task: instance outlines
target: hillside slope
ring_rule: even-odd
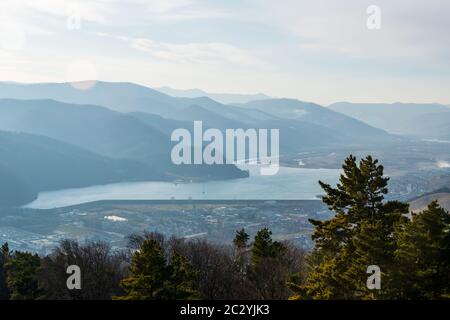
[[[22,132],[46,136],[72,144],[111,158],[135,160],[152,167],[156,171],[164,175],[171,176],[175,179],[179,178],[196,179],[225,179],[246,177],[247,173],[232,165],[216,166],[199,165],[195,166],[185,165],[177,166],[173,164],[170,158],[172,143],[169,135],[155,128],[151,127],[149,122],[145,123],[131,115],[116,112],[100,106],[67,104],[52,100],[26,100],[0,99],[0,130]]]
[[[239,104],[240,107],[253,109],[261,111],[283,119],[296,120],[318,125],[337,132],[347,138],[347,141],[361,141],[370,142],[368,141],[396,140],[383,130],[373,127],[353,118],[326,108],[316,104],[292,99],[270,99],[268,100],[253,101],[245,104]]]
[[[81,187],[99,184],[104,184],[125,181],[168,180],[167,176],[153,170],[148,166],[129,160],[119,160],[111,159],[98,155],[75,146],[42,136],[20,133],[0,132],[0,206],[21,205],[33,200],[39,191]]]
[[[423,210],[426,209],[429,203],[435,200],[437,200],[440,205],[448,211],[450,211],[450,192],[446,191],[448,192],[438,192],[430,194],[425,195],[415,199],[410,202],[410,210],[414,212],[418,212]]]

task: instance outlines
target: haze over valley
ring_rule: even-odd
[[[0,163],[16,186],[23,189],[23,195],[17,193],[17,200],[6,195],[11,204],[24,205],[39,192],[119,182],[146,181],[201,181],[243,178],[248,176],[248,172],[233,165],[174,165],[170,159],[170,151],[174,144],[170,139],[171,132],[179,127],[193,131],[193,122],[201,120],[205,128],[217,128],[223,131],[228,128],[276,128],[280,130],[280,160],[282,165],[296,168],[339,168],[342,161],[350,152],[359,156],[369,152],[383,160],[389,174],[401,180],[409,174],[423,171],[429,174],[445,174],[445,164],[450,161],[446,140],[448,131],[450,108],[443,105],[398,104],[390,105],[377,104],[365,105],[339,103],[326,107],[293,99],[270,98],[242,103],[222,104],[205,95],[200,97],[173,97],[153,89],[130,83],[112,83],[99,81],[89,90],[77,90],[77,84],[61,83],[26,84],[0,83],[0,127],[4,152]],[[419,120],[425,117],[428,121],[422,124],[436,130],[418,129],[412,134]],[[81,168],[90,168],[93,173],[80,174]],[[24,162],[23,152],[31,153]],[[380,120],[384,114],[389,115],[385,121]],[[102,170],[93,169],[102,163]]]
[[[184,237],[197,236],[224,242],[231,240],[232,228],[267,225],[260,215],[233,220],[234,208],[225,201],[235,201],[249,212],[269,201],[278,202],[298,200],[294,205],[308,215],[313,215],[321,193],[317,180],[335,183],[341,172],[341,163],[350,153],[360,157],[371,154],[382,162],[391,177],[389,199],[412,200],[416,209],[422,194],[431,199],[434,191],[447,187],[450,180],[450,145],[446,143],[450,137],[450,107],[437,104],[360,104],[338,103],[325,107],[315,103],[285,98],[274,98],[261,94],[256,95],[212,94],[196,90],[179,91],[165,88],[160,91],[132,83],[117,83],[97,81],[87,90],[79,90],[80,83],[38,83],[34,84],[0,83],[0,201],[2,208],[0,221],[4,239],[17,239],[15,246],[32,250],[45,250],[67,235],[81,239],[108,239],[120,247],[128,232],[137,228],[154,229]],[[204,128],[229,129],[279,129],[281,172],[274,176],[260,176],[252,165],[173,165],[170,156],[172,147],[171,134],[175,129],[184,128],[193,133],[193,121],[202,121]],[[132,212],[135,204],[140,203],[140,214],[159,212],[158,199],[175,204],[184,201],[195,210],[169,226],[164,223],[168,217],[159,213],[151,219],[138,220]],[[311,245],[306,220],[301,223],[306,233],[291,233],[283,226],[290,218],[272,212],[271,228],[278,230],[280,236],[307,247]],[[214,220],[220,210],[230,210],[229,225],[203,222],[193,223],[204,215]],[[55,215],[54,227],[42,229],[36,225],[41,217]],[[195,202],[212,201],[198,213]],[[109,201],[115,201],[123,210],[109,210]],[[446,190],[437,194],[446,206]],[[23,227],[23,219],[29,220],[30,227]],[[294,208],[286,202],[287,211]],[[93,215],[87,223],[85,215]],[[328,211],[321,207],[322,215]],[[224,237],[216,236],[223,231]]]

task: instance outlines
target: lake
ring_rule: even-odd
[[[318,195],[323,193],[318,183],[318,179],[331,184],[337,183],[341,169],[313,169],[281,167],[278,173],[272,176],[260,176],[256,168],[245,168],[250,170],[250,178],[206,182],[202,183],[187,183],[157,182],[153,181],[143,182],[117,183],[113,184],[93,186],[84,188],[68,189],[44,192],[39,193],[38,198],[24,207],[36,209],[47,209],[61,207],[102,200],[154,200],[177,199],[238,200],[307,200],[316,199]]]

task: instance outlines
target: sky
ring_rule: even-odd
[[[214,93],[263,93],[276,97],[288,97],[327,105],[339,101],[364,102],[406,102],[450,104],[450,1],[446,0],[307,0],[88,0],[73,1],[57,0],[1,0],[0,8],[0,81],[35,82],[61,82],[81,80],[93,80],[134,82],[151,87],[167,86],[179,89],[197,88]]]

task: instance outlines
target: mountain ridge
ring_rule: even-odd
[[[424,121],[424,117],[433,117],[433,114],[441,113],[446,119],[445,120],[438,116],[438,118],[442,126],[446,125],[450,128],[450,108],[445,105],[433,103],[422,104],[418,103],[402,103],[398,102],[389,104],[383,103],[361,103],[339,102],[330,105],[327,107],[333,110],[352,117],[371,125],[385,130],[392,133],[415,136],[425,138],[446,138],[450,136],[448,131],[444,134],[440,133],[439,130],[434,130],[434,123],[429,123]]]
[[[231,93],[211,93],[197,88],[191,89],[177,89],[166,86],[155,88],[155,89],[168,95],[175,97],[184,97],[188,98],[203,97],[208,97],[221,103],[226,104],[240,103],[244,103],[255,100],[269,99],[271,97],[262,93],[251,94]]]

